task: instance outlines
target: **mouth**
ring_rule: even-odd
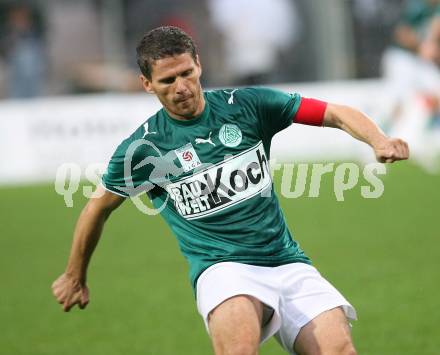
[[[193,97],[192,95],[188,95],[190,96],[181,97],[175,100],[176,103],[182,103],[187,101]]]

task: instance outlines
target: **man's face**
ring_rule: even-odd
[[[195,62],[189,53],[182,54],[157,60],[153,62],[152,69],[151,80],[142,75],[140,76],[144,88],[147,92],[155,94],[170,115],[175,118],[185,119],[194,117],[202,112],[204,107],[204,101],[200,82],[201,68],[198,58]]]

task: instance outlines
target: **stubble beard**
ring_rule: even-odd
[[[182,106],[184,106],[188,105],[188,107],[184,108],[183,108],[181,112],[176,112],[178,115],[187,119],[190,119],[196,116],[198,108],[200,103],[201,97],[201,90],[197,90],[197,92],[191,97],[186,101],[183,102]]]

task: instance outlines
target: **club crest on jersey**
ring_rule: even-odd
[[[219,134],[219,138],[223,145],[227,146],[228,147],[236,147],[241,143],[242,139],[242,133],[240,129],[237,125],[233,124],[224,124],[220,129]]]
[[[229,158],[204,170],[198,171],[192,175],[166,185],[165,188],[174,204],[177,211],[183,218],[190,220],[210,215],[226,209],[230,207],[253,197],[269,188],[272,182],[270,172],[269,163],[261,141],[256,146]]]
[[[184,172],[187,172],[194,169],[202,164],[195,150],[191,143],[189,143],[175,150],[175,152],[182,166]]]

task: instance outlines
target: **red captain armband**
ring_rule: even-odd
[[[296,114],[293,119],[293,122],[296,123],[315,126],[322,126],[324,118],[325,111],[327,107],[327,102],[309,98],[302,98],[299,108]]]

